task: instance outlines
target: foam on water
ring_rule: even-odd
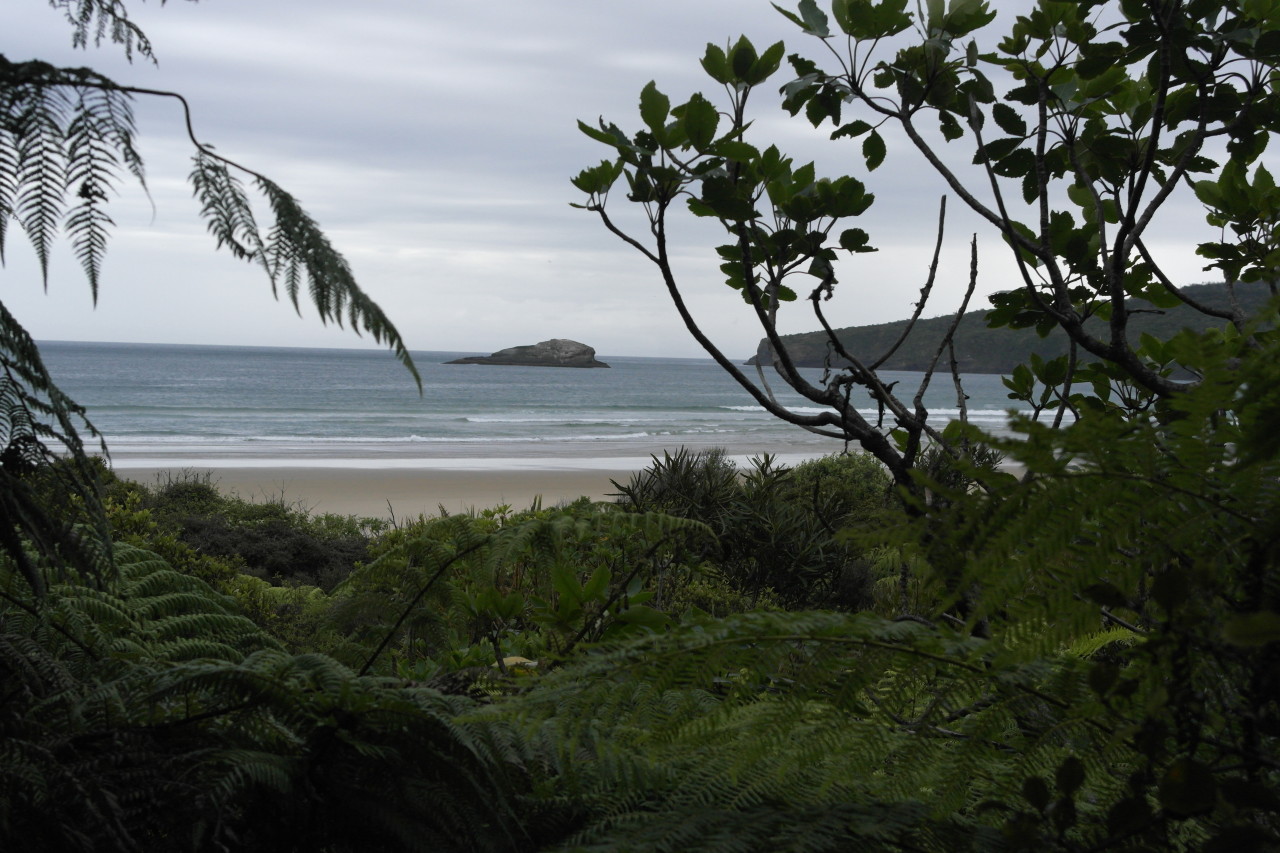
[[[462,353],[414,353],[424,386],[423,395],[391,356],[380,351],[113,344],[42,343],[43,358],[59,386],[84,407],[107,440],[117,466],[333,465],[342,467],[561,466],[572,460],[607,459],[609,467],[684,446],[699,450],[719,446],[740,457],[768,452],[805,458],[841,450],[842,444],[777,420],[710,360],[606,357],[613,369],[588,371],[442,364]],[[998,376],[966,376],[969,420],[987,429],[1003,429],[1011,402]],[[959,414],[950,384],[925,398],[938,428]],[[779,402],[801,415],[825,411],[774,382]],[[894,373],[883,378],[910,387],[920,374]],[[859,407],[869,421],[879,417],[874,407]],[[813,370],[809,380],[818,382],[822,371]]]

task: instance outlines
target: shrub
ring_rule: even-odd
[[[152,485],[117,485],[111,494],[133,492],[140,507],[149,511],[159,530],[171,533],[197,552],[224,560],[251,575],[276,583],[300,584],[329,590],[368,557],[370,541],[386,526],[376,520],[327,515],[312,518],[302,505],[286,503],[283,499],[257,502],[220,494],[209,472],[200,473],[188,470],[175,474],[167,472]]]
[[[871,605],[871,576],[856,544],[839,534],[844,527],[871,524],[886,507],[892,481],[879,463],[862,454],[844,454],[807,461],[793,469],[779,465],[769,454],[753,460],[751,469],[743,473],[719,449],[697,453],[682,449],[675,454],[665,453],[624,485],[613,483],[619,490],[619,503],[629,511],[663,512],[702,521],[711,527],[719,539],[719,549],[705,554],[708,567],[735,591],[757,601],[767,594],[792,607],[828,606],[860,610]]]

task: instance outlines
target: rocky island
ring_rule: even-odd
[[[609,368],[608,364],[595,359],[595,349],[579,342],[566,339],[552,339],[533,345],[520,346],[504,349],[487,356],[471,356],[444,362],[448,364],[474,364],[590,368]]]

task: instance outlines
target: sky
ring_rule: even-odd
[[[603,117],[630,131],[639,128],[638,94],[651,79],[678,104],[697,91],[723,104],[722,92],[699,68],[705,46],[747,36],[760,48],[782,39],[789,51],[815,56],[820,48],[763,0],[649,0],[637,4],[596,0],[417,0],[216,0],[126,4],[155,47],[157,65],[136,56],[130,65],[115,44],[74,51],[64,14],[41,0],[7,0],[0,10],[0,53],[15,61],[38,58],[61,65],[89,66],[125,85],[181,92],[190,101],[196,135],[223,155],[267,175],[297,197],[350,263],[362,288],[384,308],[411,350],[485,352],[555,338],[578,339],[604,355],[697,356],[705,354],[683,326],[653,265],[569,203],[583,200],[569,179],[607,156],[609,150],[578,132],[576,122]],[[135,100],[139,149],[147,164],[148,193],[124,183],[110,210],[115,223],[96,307],[80,266],[63,243],[54,259],[46,292],[23,234],[10,228],[0,298],[35,339],[325,347],[374,346],[350,330],[321,326],[313,311],[274,300],[264,272],[215,249],[186,181],[193,151],[175,101],[145,97]],[[887,322],[908,316],[927,272],[942,185],[917,153],[892,137],[886,164],[867,175],[856,143],[836,142],[782,111],[773,84],[756,96],[751,142],[778,147],[826,175],[855,174],[878,198],[859,222],[880,250],[841,262],[838,294],[824,309],[836,327]],[[680,215],[672,226],[678,277],[698,323],[730,358],[751,356],[762,333],[747,305],[724,284],[712,249],[722,240],[707,222]],[[1017,286],[1009,254],[998,236],[951,197],[942,265],[926,317],[956,310],[968,279],[970,236],[978,233],[980,295]],[[1191,247],[1209,234],[1193,199],[1171,203],[1151,242],[1176,283],[1208,281]],[[819,327],[802,301],[783,311],[782,332],[810,331]],[[997,0],[998,26],[1008,26],[1026,2]],[[619,192],[609,206],[629,226],[637,226]],[[946,150],[958,165],[972,156],[960,142]],[[790,80],[786,64],[770,83]]]

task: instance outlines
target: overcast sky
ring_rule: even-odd
[[[637,94],[651,79],[678,104],[695,91],[722,95],[698,66],[706,44],[748,36],[760,47],[785,39],[788,50],[814,55],[818,48],[763,0],[518,0],[430,2],[426,0],[214,0],[128,5],[154,44],[159,65],[137,58],[130,66],[114,44],[73,52],[66,20],[43,0],[7,0],[0,11],[0,51],[13,60],[39,58],[59,64],[92,66],[123,84],[182,92],[192,104],[196,133],[223,154],[273,178],[301,201],[351,263],[362,286],[389,314],[412,350],[488,351],[560,336],[584,341],[604,355],[703,355],[680,322],[652,265],[605,232],[593,215],[568,206],[581,198],[568,179],[608,151],[578,132],[575,120],[604,117],[631,131],[639,126]],[[322,327],[306,306],[300,319],[287,304],[274,302],[263,272],[214,249],[186,183],[191,152],[175,102],[142,98],[135,103],[151,198],[127,184],[111,210],[116,223],[96,310],[80,267],[64,246],[55,259],[46,295],[22,233],[11,228],[0,298],[37,339],[346,347],[370,345],[349,331]],[[777,145],[830,175],[846,171],[864,178],[878,199],[861,223],[881,251],[842,264],[841,286],[827,312],[836,326],[892,321],[907,316],[925,275],[941,186],[913,151],[893,146],[884,167],[866,176],[855,144],[822,142],[826,135],[783,113],[771,85],[756,101],[755,143]],[[750,356],[761,333],[742,301],[723,284],[712,251],[718,236],[682,217],[677,236],[681,277],[693,310],[714,340],[732,357]],[[981,293],[1014,286],[1006,250],[997,236],[963,213],[952,198],[946,254],[930,316],[955,310],[967,278],[969,234],[979,229]],[[1176,282],[1206,281],[1190,245],[1207,227],[1193,201],[1174,205],[1155,242]],[[782,319],[785,332],[817,328],[802,304]],[[1019,11],[1027,4],[1008,0],[996,6]]]

